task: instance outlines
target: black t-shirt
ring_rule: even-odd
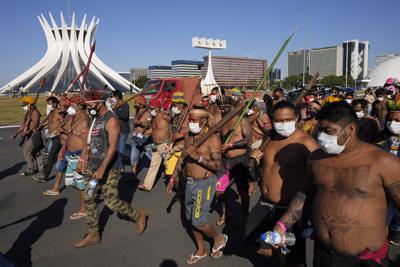
[[[117,116],[120,122],[120,132],[123,133],[128,133],[130,132],[129,117],[129,105],[126,103],[123,104],[123,105],[113,112],[117,115]]]

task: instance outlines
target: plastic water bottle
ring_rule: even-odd
[[[92,178],[89,183],[89,187],[87,191],[87,195],[88,197],[92,197],[95,189],[98,182],[97,179]]]
[[[282,254],[286,254],[290,253],[290,250],[285,246],[292,246],[296,243],[296,238],[294,234],[292,233],[285,233],[283,237],[277,232],[272,232],[270,231],[263,234],[259,238],[266,243],[272,246],[282,244],[283,242],[283,247],[281,247],[281,250]]]

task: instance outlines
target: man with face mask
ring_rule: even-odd
[[[250,147],[250,156],[251,158],[249,164],[250,174],[254,182],[260,177],[259,172],[259,165],[257,162],[262,158],[261,146],[265,137],[269,136],[272,126],[269,116],[264,112],[260,109],[255,99],[253,102],[247,113],[247,116],[251,124],[252,130],[252,135]],[[255,183],[251,183],[250,193],[253,193],[255,190]]]
[[[92,118],[91,124],[86,142],[76,170],[79,173],[85,173],[85,196],[86,216],[88,228],[88,232],[83,239],[74,243],[74,247],[79,248],[92,245],[100,242],[99,225],[99,213],[98,206],[99,192],[102,192],[104,199],[104,203],[109,209],[127,217],[136,223],[136,231],[139,235],[143,233],[147,224],[147,217],[143,209],[138,210],[127,203],[119,199],[118,184],[120,173],[117,162],[117,150],[120,128],[120,124],[116,116],[108,110],[104,102],[106,92],[98,90],[84,91],[85,103]],[[94,180],[97,180],[92,193],[88,192]]]
[[[314,93],[308,94],[303,98],[303,102],[297,105],[296,107],[299,112],[299,121],[298,128],[302,130],[304,132],[308,134],[313,135],[315,127],[317,123],[315,119],[315,117],[316,113],[320,110],[321,106],[320,102],[318,100],[317,94],[315,91]]]
[[[242,101],[242,93],[238,88],[234,88],[231,90],[232,98],[234,103],[238,103]]]
[[[134,129],[132,134],[131,153],[131,168],[133,176],[136,176],[137,172],[137,167],[140,160],[140,156],[143,151],[147,151],[148,157],[151,158],[151,148],[150,146],[152,142],[151,137],[152,130],[151,128],[151,124],[153,117],[147,107],[147,102],[146,98],[142,95],[138,95],[135,100],[135,117],[133,120],[133,125]]]
[[[356,113],[359,120],[358,123],[358,130],[357,134],[360,139],[365,142],[372,143],[377,140],[380,130],[380,125],[378,121],[374,118],[368,114],[368,102],[363,99],[354,99],[351,104],[352,107]]]
[[[362,99],[354,99],[351,104],[352,107],[356,113],[356,114],[359,120],[360,119],[365,117],[369,117],[368,110],[368,103],[366,100]]]
[[[12,141],[20,134],[25,135],[25,142],[23,146],[23,154],[25,159],[27,163],[27,169],[20,174],[23,176],[27,176],[32,175],[38,172],[39,168],[38,158],[39,160],[38,152],[35,148],[33,137],[33,130],[39,126],[41,114],[40,113],[34,104],[35,101],[33,97],[27,96],[22,97],[22,109],[26,112],[24,118],[23,122],[16,132],[11,136]]]
[[[165,174],[168,176],[172,175],[175,169],[177,162],[181,155],[184,148],[183,142],[189,131],[189,120],[188,116],[184,117],[188,107],[184,97],[184,93],[179,91],[174,93],[172,98],[171,115],[172,115],[171,122],[171,133],[169,145],[169,151],[165,157]],[[184,120],[181,127],[178,132],[179,124]]]
[[[160,101],[152,98],[149,102],[149,106],[150,112],[153,117],[152,124],[152,138],[153,142],[152,147],[152,157],[149,169],[143,183],[137,187],[144,191],[151,191],[160,168],[163,162],[163,156],[167,151],[168,147],[167,147],[170,137],[169,128],[170,130],[170,120],[168,114],[162,110]]]
[[[385,128],[383,132],[386,136],[386,141],[382,144],[382,148],[386,151],[400,158],[400,150],[399,152],[400,144],[400,107],[399,94],[392,100],[387,100],[387,107],[388,113]],[[395,208],[395,206],[392,201],[389,205],[388,217],[387,221],[389,226],[389,240],[392,245],[400,245],[400,210]]]
[[[373,103],[372,105],[371,116],[375,117],[378,121],[380,125],[381,130],[385,127],[386,113],[387,115],[386,104],[387,102],[385,90],[386,89],[380,88],[375,91],[376,99]]]
[[[217,178],[215,173],[222,168],[221,142],[219,138],[216,134],[211,135],[208,139],[197,148],[193,147],[193,143],[206,131],[209,126],[209,119],[211,115],[204,109],[195,106],[190,112],[189,117],[189,126],[190,132],[184,143],[185,150],[188,156],[184,162],[187,172],[184,204],[187,218],[191,224],[191,229],[196,241],[197,251],[192,253],[187,259],[187,264],[193,264],[210,254],[206,250],[203,235],[214,240],[214,244],[210,256],[214,258],[220,258],[223,254],[223,250],[228,240],[228,235],[219,234],[207,220],[207,215],[214,197]],[[172,184],[177,182],[172,179]]]
[[[57,160],[57,156],[62,146],[61,145],[60,133],[57,130],[63,120],[65,116],[65,110],[61,107],[59,107],[59,102],[57,98],[52,96],[47,99],[47,106],[46,110],[49,112],[47,116],[47,129],[49,141],[49,145],[48,150],[49,151],[46,164],[45,164],[42,172],[38,175],[33,176],[32,178],[41,183],[44,183],[48,181],[53,167]]]
[[[129,110],[129,104],[123,101],[123,96],[122,92],[118,90],[114,90],[112,93],[112,97],[109,98],[109,102],[110,107],[114,113],[118,118],[120,122],[120,133],[118,145],[118,166],[121,171],[125,171],[124,170],[123,156],[128,156],[125,150],[125,146],[127,138],[130,132],[129,117],[130,119]]]
[[[273,105],[274,105],[280,101],[286,100],[285,95],[284,97],[284,93],[282,88],[276,88],[272,93],[271,95],[272,99],[272,101]]]
[[[86,144],[87,136],[89,128],[89,121],[84,100],[79,94],[74,94],[69,100],[69,106],[67,110],[68,116],[72,117],[65,126],[61,127],[61,132],[66,135],[66,139],[62,149],[59,153],[56,168],[57,170],[55,182],[52,188],[42,193],[48,196],[56,196],[60,194],[61,182],[63,176],[65,175],[65,185],[68,186],[72,185],[79,191],[80,199],[80,206],[78,211],[73,213],[69,218],[72,220],[76,220],[86,216],[86,209],[84,203],[84,191],[85,187],[83,177],[84,176],[76,172],[76,168],[80,159],[81,154]]]
[[[249,161],[250,146],[252,135],[251,125],[248,118],[244,117],[234,132],[230,141],[222,145],[222,151],[224,154],[223,162],[225,167],[229,173],[229,178],[235,182],[241,200],[242,212],[241,216],[236,225],[242,227],[246,222],[249,211],[250,198],[249,193],[254,191],[254,182],[249,172]],[[225,224],[225,221],[228,215],[225,198],[225,193],[226,187],[217,188],[217,197],[222,206],[222,213],[220,217],[217,221],[217,225],[221,226]],[[222,141],[223,139],[225,141],[229,134],[230,134],[239,118],[239,115],[236,115],[227,123],[221,128]],[[240,104],[240,100],[238,99],[233,102],[232,110],[236,105]]]
[[[262,196],[258,205],[266,206],[265,215],[268,221],[266,227],[269,228],[273,227],[280,217],[287,209],[291,199],[295,196],[296,192],[302,188],[306,171],[305,163],[310,154],[318,148],[318,145],[312,137],[297,128],[298,114],[296,108],[291,102],[285,101],[281,101],[274,106],[272,113],[272,120],[274,131],[271,135],[271,139],[264,149],[263,165]],[[291,253],[286,255],[284,259],[285,266],[305,266],[306,261],[305,254],[305,239],[301,237],[301,231],[300,227],[294,226],[293,231],[296,236],[296,245],[291,248]],[[266,243],[261,243],[261,248],[258,252],[268,257],[272,256],[272,248],[264,245]]]
[[[362,266],[388,266],[387,256],[388,252],[387,231],[385,222],[387,213],[387,197],[392,200],[396,207],[400,207],[400,159],[388,153],[373,145],[360,141],[357,136],[357,115],[349,105],[343,102],[335,102],[324,106],[318,114],[318,139],[321,149],[314,152],[308,159],[305,185],[292,200],[288,210],[280,219],[273,230],[282,236],[302,215],[302,211],[309,211],[314,228],[315,241],[314,246],[314,267],[322,266],[326,267],[335,266],[347,267]]]
[[[207,108],[207,111],[211,113],[212,114],[214,123],[218,123],[222,118],[221,110],[220,105],[220,98],[218,90],[218,88],[217,87],[212,89],[210,97],[210,103]]]

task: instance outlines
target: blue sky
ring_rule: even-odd
[[[139,1],[117,0],[109,1],[69,0],[70,12],[75,11],[79,25],[85,12],[89,18],[95,16],[101,19],[97,35],[96,53],[104,62],[117,71],[128,71],[129,67],[155,65],[169,65],[171,60],[180,59],[200,59],[207,54],[205,50],[191,48],[191,38],[195,36],[226,39],[228,50],[218,51],[214,54],[222,55],[245,56],[265,58],[270,62],[286,37],[297,25],[299,28],[287,50],[295,50],[303,48],[304,38],[304,1],[307,1],[308,25],[308,47],[321,47],[341,44],[343,40],[357,39],[370,41],[370,69],[373,64],[376,55],[400,52],[400,23],[397,12],[400,8],[400,0],[274,0],[257,0],[239,1],[212,0],[192,1],[188,0],[152,1]],[[46,52],[46,40],[36,17],[42,12],[48,19],[48,11],[52,12],[59,24],[60,19],[59,12],[63,11],[68,19],[68,0],[2,0],[0,4],[0,85],[4,84],[24,71],[39,60]],[[286,52],[277,63],[286,74]]]

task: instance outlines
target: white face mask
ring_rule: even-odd
[[[346,141],[344,145],[338,145],[338,138],[340,134],[336,136],[337,135],[330,135],[323,132],[319,132],[317,140],[323,151],[329,154],[340,154],[345,148],[346,143],[347,143],[350,138]]]
[[[250,109],[247,111],[247,115],[250,116],[255,113],[252,109]]]
[[[400,122],[394,121],[388,121],[386,124],[387,127],[392,133],[397,135],[400,134]]]
[[[383,101],[384,99],[384,97],[379,97],[377,98],[379,101]]]
[[[51,104],[47,104],[46,108],[46,112],[47,116],[52,110],[53,112],[54,108]]]
[[[290,136],[291,135],[295,132],[296,128],[296,121],[290,121],[288,122],[279,122],[273,123],[275,131],[280,135],[286,137]]]
[[[113,109],[117,103],[117,99],[116,99],[112,97],[110,97],[110,99],[109,97],[105,103],[107,110],[112,111],[113,111]]]
[[[152,111],[150,112],[153,117],[155,117],[158,113],[159,112],[155,109],[152,109],[154,110],[150,110]]]
[[[210,97],[210,101],[211,103],[215,103],[217,99],[217,95],[211,95]]]
[[[71,116],[76,115],[76,110],[74,108],[70,107],[67,109],[67,113]]]
[[[359,119],[363,117],[364,117],[364,112],[362,111],[358,111],[360,112],[356,112],[356,114],[358,118]]]
[[[189,128],[190,132],[193,132],[191,133],[197,134],[201,132],[202,128],[200,128],[200,124],[199,122],[195,123],[190,122],[189,124]]]
[[[238,100],[238,96],[234,96],[232,97],[233,101],[237,101]]]
[[[24,111],[28,111],[29,109],[28,105],[26,105],[22,107]]]
[[[179,107],[173,106],[171,110],[174,114],[180,114],[181,112],[182,111],[178,108]]]
[[[353,103],[352,102],[352,99],[345,99],[345,101],[349,104]]]

